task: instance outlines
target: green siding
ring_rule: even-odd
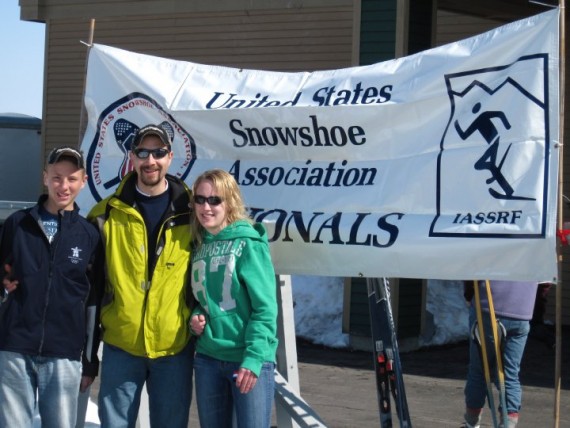
[[[368,301],[366,279],[364,278],[351,278],[351,283],[350,320],[349,333],[354,335],[367,337],[371,337],[370,323],[370,319]]]
[[[415,279],[399,278],[399,292],[398,331],[398,337],[405,338],[418,337],[421,333],[421,315],[423,310],[422,303],[422,280]]]
[[[388,60],[395,58],[396,24],[396,0],[362,0],[361,7],[361,23],[360,46],[360,65],[367,65]]]
[[[395,58],[397,0],[362,0],[361,7],[360,59],[360,65],[366,65],[393,59]],[[408,54],[416,53],[431,48],[432,30],[432,18],[433,10],[432,1],[417,1],[411,0],[409,8]]]

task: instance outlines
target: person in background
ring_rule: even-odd
[[[190,189],[179,179],[167,173],[173,158],[171,137],[161,126],[149,125],[140,129],[133,140],[129,155],[134,170],[125,176],[114,193],[94,206],[87,217],[99,226],[105,245],[106,272],[105,291],[101,312],[103,351],[99,398],[99,415],[102,428],[135,427],[139,409],[142,388],[146,384],[149,400],[150,423],[152,427],[187,428],[192,394],[194,343],[188,326],[193,299],[187,285],[189,281],[190,251],[191,237],[189,233],[190,213]]]
[[[32,427],[36,403],[43,428],[74,428],[76,421],[78,392],[86,390],[90,386],[98,372],[97,346],[98,338],[98,304],[101,296],[93,276],[101,270],[102,257],[100,236],[96,228],[81,216],[75,199],[86,183],[85,161],[82,153],[74,148],[64,146],[52,150],[48,156],[43,176],[43,181],[47,191],[33,207],[19,211],[9,216],[4,224],[0,241],[0,263],[3,281],[0,326],[0,428]]]
[[[277,312],[275,272],[271,260],[266,232],[262,224],[253,224],[247,215],[239,188],[232,175],[222,170],[209,170],[199,176],[193,184],[193,234],[195,238],[192,262],[192,289],[198,305],[193,313],[190,328],[199,335],[195,360],[195,385],[200,426],[211,428],[232,427],[232,414],[235,409],[237,426],[243,428],[268,428],[271,423],[271,414],[274,392],[274,373],[277,342]]]
[[[544,317],[546,313],[547,305],[547,299],[549,291],[554,284],[552,283],[540,283],[538,287],[535,305],[532,319],[530,320],[531,326],[530,337],[537,339],[544,343],[548,347],[552,349],[555,347],[556,341],[554,331],[554,327],[545,323]]]
[[[490,286],[497,323],[504,327],[502,341],[502,358],[506,396],[506,403],[507,409],[499,409],[500,413],[506,411],[508,415],[508,426],[503,428],[515,428],[518,422],[522,399],[522,391],[519,377],[520,367],[526,343],[530,329],[530,321],[532,317],[538,285],[536,282],[511,281],[490,281]],[[479,349],[474,340],[470,340],[468,375],[464,391],[466,408],[463,428],[479,428],[481,424],[481,417],[487,394],[487,384],[484,373]],[[497,370],[489,312],[485,281],[479,281],[478,284],[482,310],[487,352],[490,357],[489,366],[490,373],[493,377]],[[464,281],[464,287],[466,299],[471,302],[469,318],[470,326],[474,326],[477,319],[475,309],[475,303],[470,299],[473,295],[473,281]],[[503,427],[503,417],[499,416],[501,427]]]

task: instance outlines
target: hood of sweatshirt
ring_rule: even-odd
[[[245,238],[257,240],[268,243],[267,233],[264,226],[260,223],[256,223],[252,224],[245,220],[239,220],[223,228],[218,234],[214,235],[206,231],[203,239],[204,243],[215,242],[213,241],[229,240],[241,238]]]

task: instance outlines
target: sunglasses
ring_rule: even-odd
[[[133,150],[133,152],[137,158],[142,159],[147,159],[151,155],[156,159],[161,159],[168,155],[170,151],[168,149],[162,148],[152,149],[138,148]]]
[[[206,203],[206,202],[211,206],[215,206],[219,205],[223,202],[222,198],[218,196],[214,196],[206,197],[202,195],[194,195],[193,199],[195,204],[202,205]]]

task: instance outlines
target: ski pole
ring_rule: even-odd
[[[374,347],[373,352],[378,402],[380,417],[380,428],[392,428],[392,416],[390,400],[390,384],[388,376],[386,351],[384,341],[390,338],[381,337],[380,331],[381,323],[386,324],[382,316],[385,312],[379,307],[383,302],[381,301],[380,294],[377,290],[377,286],[371,279],[367,279],[367,284],[372,337]]]
[[[387,360],[382,340],[376,340],[376,367],[377,371],[376,375],[379,398],[379,402],[381,414],[381,427],[392,427],[391,418],[390,391],[390,385],[388,377],[388,373]]]
[[[493,388],[490,374],[487,349],[486,348],[486,339],[483,324],[483,320],[480,297],[478,281],[474,281],[474,289],[475,305],[477,320],[477,325],[479,333],[479,341],[481,353],[481,359],[484,371],[484,374],[487,386],[487,396],[494,427],[497,428],[498,424],[495,408],[493,394]]]
[[[387,355],[392,364],[392,375],[390,378],[393,386],[392,391],[394,398],[401,428],[412,428],[404,385],[402,368],[399,354],[399,350],[394,321],[391,307],[390,288],[388,279],[384,277],[380,286],[379,290],[384,301],[387,315],[387,319],[391,333],[392,339],[392,355]]]
[[[502,361],[501,348],[499,341],[499,336],[497,330],[497,322],[495,314],[489,279],[485,283],[487,296],[489,307],[489,311],[495,351],[498,381],[499,385],[499,389],[500,405],[502,409],[502,418],[504,426],[508,427],[508,414],[506,406],[506,393],[505,386],[504,369]]]
[[[386,428],[392,428],[392,411],[390,403],[390,392],[393,398],[400,428],[412,428],[405,391],[402,369],[399,354],[395,325],[391,308],[389,284],[387,278],[367,278],[367,285],[371,324],[371,330],[374,348],[374,359],[381,427]]]

